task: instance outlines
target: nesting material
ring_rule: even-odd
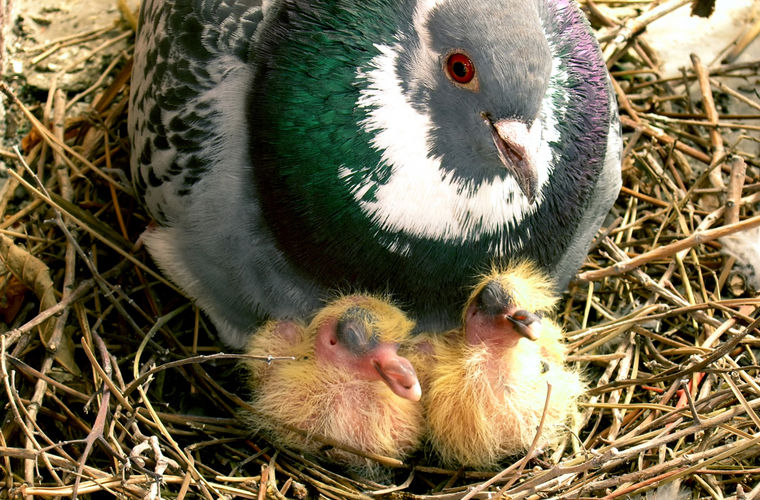
[[[329,499],[379,497],[431,500],[470,497],[483,500],[503,494],[513,498],[624,498],[659,490],[672,493],[675,481],[694,498],[754,498],[760,494],[758,365],[760,298],[754,291],[728,285],[739,266],[723,252],[723,239],[704,240],[706,231],[737,232],[735,224],[757,223],[760,198],[759,60],[728,64],[703,55],[701,80],[693,63],[675,78],[663,78],[651,48],[648,23],[661,18],[675,35],[681,24],[666,8],[689,0],[614,2],[580,2],[594,25],[611,69],[621,111],[625,148],[622,191],[580,274],[556,308],[556,321],[566,333],[570,362],[581,369],[590,386],[579,403],[582,412],[577,436],[526,461],[521,452],[484,472],[467,467],[444,468],[424,454],[380,461],[395,468],[382,484],[353,476],[345,465],[323,466],[264,433],[252,434],[240,411],[259,413],[256,405],[241,399],[240,355],[223,350],[210,322],[164,280],[137,240],[150,221],[129,190],[125,111],[129,87],[128,55],[114,60],[87,92],[75,95],[51,89],[47,98],[10,75],[0,85],[4,93],[8,140],[0,151],[8,179],[0,189],[0,231],[12,245],[0,244],[0,310],[6,328],[0,336],[0,398],[3,402],[0,441],[0,496],[54,498],[117,496],[124,498],[307,498],[307,493]],[[33,58],[89,37],[90,24],[84,22],[79,37],[35,49]],[[131,29],[122,22],[93,46],[105,46]],[[729,154],[745,160],[747,171],[734,177]],[[732,2],[718,0],[716,13]],[[28,170],[12,149],[17,144]],[[85,116],[77,110],[85,103],[91,109]],[[712,182],[709,169],[724,183]],[[709,38],[702,46],[723,43]],[[739,27],[732,38],[746,35]]]
[[[250,382],[254,393],[252,423],[281,445],[295,449],[315,453],[327,444],[345,445],[363,452],[394,458],[402,458],[418,447],[422,431],[422,411],[419,402],[419,385],[410,364],[402,357],[396,355],[397,345],[407,339],[414,324],[399,310],[384,300],[361,296],[348,296],[337,300],[321,310],[308,325],[292,322],[269,322],[251,338],[247,353],[259,356],[294,357],[293,361],[264,362],[255,360],[247,363],[251,373]],[[330,460],[354,468],[365,474],[376,475],[379,468],[376,462],[350,452],[335,448],[323,452]],[[358,345],[364,352],[355,354],[348,351]]]
[[[549,446],[567,431],[566,425],[577,420],[579,414],[576,401],[585,388],[580,375],[565,364],[565,347],[562,329],[548,316],[556,302],[548,279],[530,265],[523,263],[500,272],[495,271],[484,278],[472,294],[466,309],[463,329],[443,336],[429,335],[419,342],[418,371],[423,382],[423,403],[425,408],[430,444],[445,465],[452,467],[464,466],[482,469],[494,468],[504,458],[527,450],[540,431],[538,446]],[[488,307],[493,307],[493,296],[486,301],[481,298],[495,286],[504,292],[499,312],[483,311],[482,302],[489,302]],[[520,318],[531,315],[543,315],[527,325],[519,323]],[[547,406],[547,389],[550,384],[552,388]],[[543,426],[539,426],[546,407]]]

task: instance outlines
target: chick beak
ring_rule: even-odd
[[[500,159],[503,164],[514,177],[521,190],[531,204],[535,201],[538,181],[534,158],[533,141],[526,124],[516,120],[504,119],[493,122],[486,112],[481,114],[490,129],[493,141]]]
[[[465,337],[469,343],[473,345],[485,342],[495,345],[514,347],[521,337],[535,342],[540,336],[541,330],[540,316],[523,309],[518,309],[513,298],[503,284],[496,280],[489,280],[468,307],[465,317]]]
[[[384,352],[373,361],[373,365],[382,379],[395,394],[411,401],[419,401],[421,397],[421,387],[415,371],[412,365],[406,358],[402,357],[395,353]]]
[[[530,312],[523,310],[519,310],[504,317],[513,325],[515,331],[524,337],[532,341],[536,341],[539,337],[538,328],[536,328],[540,322],[540,317]]]

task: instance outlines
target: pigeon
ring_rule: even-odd
[[[291,320],[267,322],[252,336],[246,353],[265,358],[294,356],[293,360],[262,361],[258,359],[246,360],[253,397],[252,405],[258,412],[250,418],[253,429],[261,429],[281,445],[315,454],[326,445],[316,437],[327,438],[339,446],[323,452],[331,461],[351,468],[365,476],[382,476],[382,468],[374,461],[341,448],[347,446],[366,453],[401,459],[419,447],[424,426],[420,400],[421,388],[412,364],[398,352],[400,344],[408,342],[414,323],[385,299],[367,296],[346,296],[334,300],[320,310],[308,325]]]
[[[317,2],[302,0],[144,0],[140,15],[130,96],[131,169],[135,191],[155,221],[142,237],[157,265],[209,315],[226,345],[241,349],[263,321],[307,318],[335,291],[359,290],[392,296],[417,324],[417,331],[445,331],[458,325],[469,290],[489,267],[527,258],[552,277],[555,290],[564,290],[584,259],[591,241],[620,190],[621,135],[615,99],[601,52],[584,16],[573,0],[340,0]]]
[[[414,354],[409,357],[417,367],[423,393],[422,401],[426,418],[426,435],[432,449],[445,466],[492,470],[505,458],[526,451],[535,439],[546,406],[545,416],[537,444],[540,448],[554,444],[566,435],[565,427],[580,418],[577,401],[586,387],[578,371],[567,366],[563,331],[549,316],[556,301],[551,281],[534,265],[521,261],[503,270],[495,270],[485,276],[475,288],[466,307],[461,327],[443,335],[439,333],[418,335],[414,339]],[[552,386],[547,405],[548,383]]]

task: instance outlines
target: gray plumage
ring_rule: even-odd
[[[619,191],[621,140],[615,102],[601,56],[584,18],[569,0],[502,1],[468,0],[338,1],[315,3],[298,0],[275,0],[264,5],[240,0],[190,0],[181,2],[145,0],[135,52],[129,125],[132,142],[132,173],[137,190],[159,227],[147,230],[143,239],[160,268],[204,308],[226,343],[239,348],[263,318],[307,317],[335,291],[392,292],[424,329],[446,329],[457,323],[470,284],[493,263],[530,257],[563,288],[582,263],[591,240]],[[446,65],[452,52],[475,60],[476,80],[460,84]]]

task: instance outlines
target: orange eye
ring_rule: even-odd
[[[472,81],[475,75],[475,70],[474,65],[470,58],[462,53],[458,52],[450,55],[447,60],[446,69],[451,79],[460,84],[466,84]]]

